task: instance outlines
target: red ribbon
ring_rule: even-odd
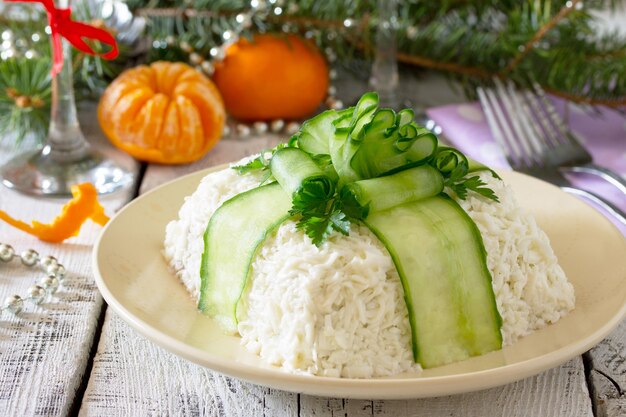
[[[103,58],[108,60],[116,58],[118,54],[118,48],[114,37],[108,31],[82,23],[71,20],[71,8],[64,9],[56,8],[54,4],[54,0],[4,0],[8,2],[26,2],[41,3],[46,9],[51,30],[52,40],[53,64],[51,72],[53,78],[61,71],[63,64],[63,57],[61,37],[65,38],[76,48],[83,52],[93,55],[99,55]],[[94,39],[108,45],[112,48],[109,52],[100,54],[93,50],[82,38]]]

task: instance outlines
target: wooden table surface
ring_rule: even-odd
[[[33,247],[43,255],[52,254],[66,266],[69,276],[67,284],[52,299],[37,308],[26,302],[23,314],[17,317],[4,313],[0,319],[0,416],[37,416],[60,415],[106,416],[347,416],[513,416],[626,416],[626,320],[608,337],[592,350],[562,365],[532,377],[511,384],[477,392],[445,397],[397,401],[336,399],[295,394],[257,386],[218,374],[173,355],[141,337],[106,306],[96,288],[91,267],[91,250],[100,228],[90,223],[85,226],[79,236],[59,245],[45,244],[0,222],[0,242],[10,243],[18,251]],[[188,166],[176,167],[137,164],[131,161],[136,173],[136,187],[101,198],[108,213],[112,214],[135,197],[162,183],[196,170],[231,161],[273,145],[281,138],[269,134],[247,138],[226,138],[201,161]],[[0,208],[25,219],[51,220],[59,211],[63,201],[26,197],[0,186]],[[43,275],[12,263],[0,265],[0,301],[10,294],[22,294]],[[419,82],[414,93],[427,106],[461,100],[438,79]],[[95,106],[88,105],[80,111],[83,127],[91,142],[117,157],[123,157],[107,144],[94,120]],[[13,151],[5,144],[0,150],[0,164],[11,157]]]

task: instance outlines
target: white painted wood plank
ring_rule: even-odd
[[[258,416],[297,417],[297,395],[269,389],[230,378],[193,364],[162,349],[137,334],[109,309],[107,313],[98,351],[95,357],[91,377],[82,404],[80,415],[111,417],[156,415],[163,416],[235,416],[239,417]]]
[[[318,416],[339,416],[360,417],[367,416],[404,417],[455,416],[474,417],[571,416],[593,416],[586,385],[582,359],[578,357],[563,365],[538,375],[511,384],[482,391],[452,396],[411,400],[386,401],[382,400],[367,401],[357,400],[339,400],[301,395],[301,417]]]
[[[48,244],[8,226],[0,221],[0,242],[9,243],[18,251],[30,248],[36,249],[41,255],[54,255],[68,270],[67,284],[50,300],[35,308],[31,303],[25,303],[24,312],[16,318],[5,312],[0,319],[0,416],[63,415],[69,411],[84,373],[102,305],[102,300],[94,283],[91,267],[91,246],[102,228],[90,222],[84,226],[79,236],[70,239],[62,244]],[[29,221],[33,219],[48,222],[60,213],[64,200],[44,199],[24,196],[0,186],[0,208],[22,219]],[[44,276],[41,271],[25,268],[15,260],[8,264],[0,263],[0,301],[15,293],[25,296],[28,288]],[[112,214],[130,199],[131,188],[101,199],[107,213]],[[86,122],[94,119],[89,110],[82,113],[86,133],[95,135],[95,143],[104,143],[97,127]],[[0,149],[0,158],[7,160],[12,152],[6,148]]]
[[[378,416],[398,417],[456,415],[483,417],[496,416],[508,417],[527,416],[592,416],[591,404],[586,386],[582,359],[578,357],[563,365],[533,377],[497,388],[454,396],[425,399],[396,401],[339,399],[301,395],[294,394],[265,388],[220,375],[173,355],[140,336],[109,310],[87,390],[83,402],[80,415],[86,416],[170,415],[237,416],[319,417],[344,416],[349,417]]]
[[[592,399],[594,403],[597,417],[611,417],[626,416],[626,320],[624,320],[617,329],[599,344],[587,353],[591,367],[590,374]]]

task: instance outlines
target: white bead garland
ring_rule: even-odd
[[[19,314],[22,310],[24,306],[24,301],[28,301],[34,304],[39,304],[49,295],[54,294],[65,279],[66,275],[66,269],[55,257],[51,256],[40,257],[37,251],[29,248],[18,255],[10,244],[0,243],[0,262],[5,263],[9,263],[14,259],[19,258],[22,264],[30,268],[38,266],[43,270],[46,275],[40,279],[39,283],[31,286],[28,290],[27,296],[23,297],[17,294],[9,295],[0,306],[0,313],[6,311],[15,315]]]

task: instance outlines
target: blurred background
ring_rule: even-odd
[[[443,74],[457,91],[469,99],[476,99],[476,87],[490,84],[495,76],[525,86],[535,82],[552,95],[586,107],[601,106],[619,110],[626,104],[626,3],[622,1],[492,1],[486,0],[431,2],[410,0],[340,0],[324,2],[309,0],[157,0],[147,1],[89,0],[72,3],[73,18],[107,30],[117,38],[121,55],[112,62],[75,51],[72,62],[77,100],[95,100],[123,69],[160,60],[185,62],[215,81],[231,117],[225,131],[244,136],[260,131],[285,129],[290,121],[300,121],[325,108],[341,108],[352,104],[365,89],[376,89],[391,107],[410,105],[420,112],[430,101],[412,90],[398,87],[399,79],[423,79],[433,72]],[[50,119],[50,33],[44,9],[36,4],[0,3],[0,134],[3,145],[34,146],[44,140]],[[308,48],[285,58],[264,36],[268,35],[281,42],[303,44]],[[257,36],[259,51],[240,47],[247,42],[254,43]],[[323,63],[316,62],[316,55],[323,56]],[[95,50],[103,47],[93,42]],[[295,92],[291,85],[301,85]]]

